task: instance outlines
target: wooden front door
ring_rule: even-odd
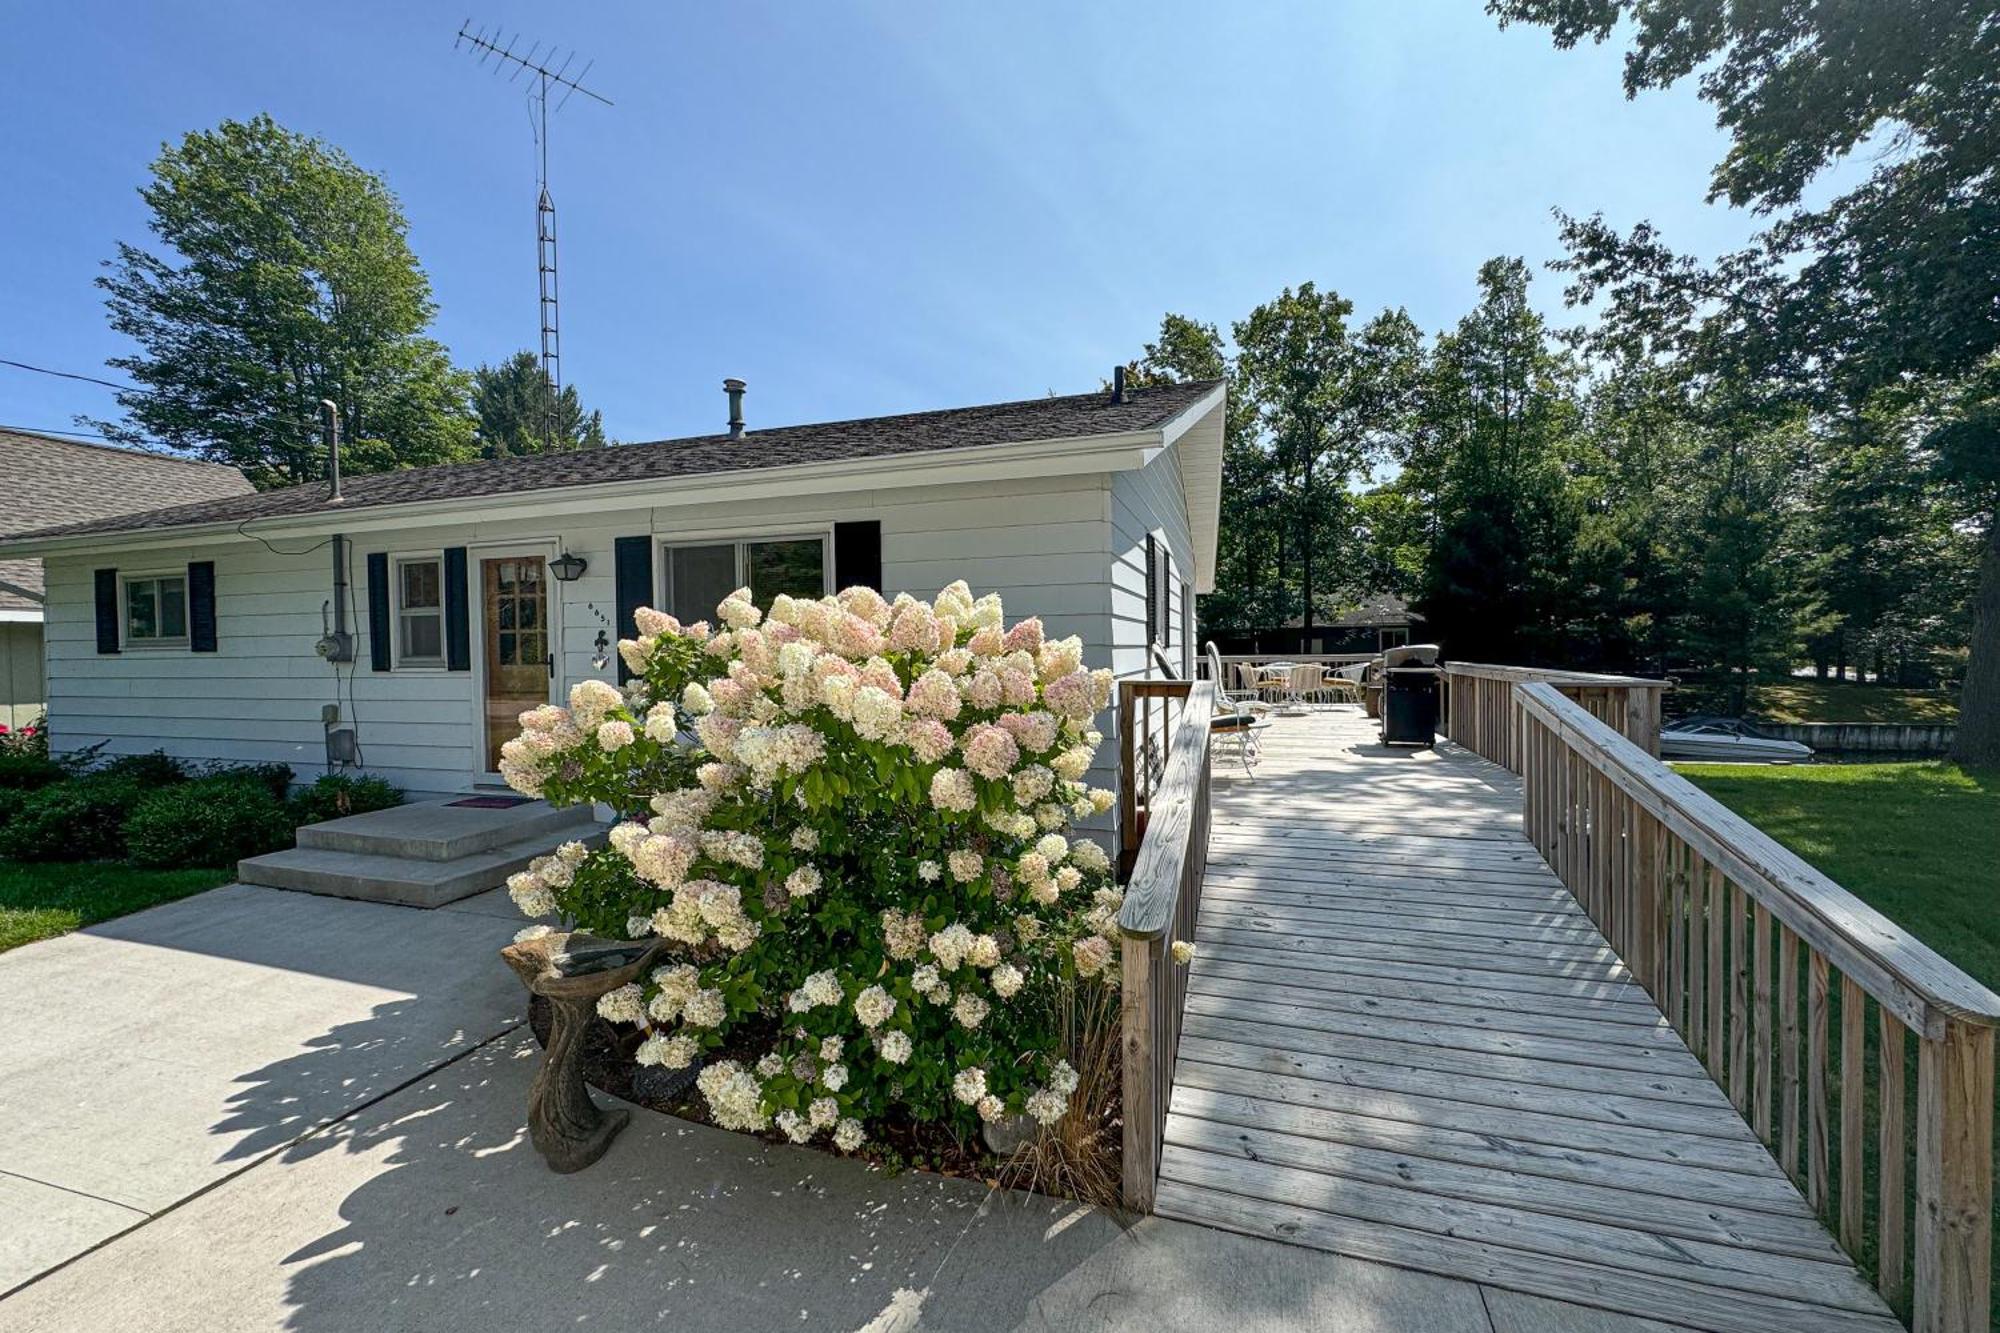
[[[549,701],[552,669],[546,560],[541,554],[488,557],[480,560],[483,617],[485,770],[498,771],[501,745],[520,734],[519,713]]]

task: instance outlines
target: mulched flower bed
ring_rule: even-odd
[[[582,1059],[585,1078],[590,1087],[648,1109],[696,1123],[710,1124],[693,1083],[700,1065],[676,1072],[638,1065],[631,1056],[640,1034],[625,1042],[610,1023],[596,1018],[585,1036]],[[852,1156],[893,1173],[904,1169],[922,1169],[953,1177],[997,1184],[1004,1178],[1004,1165],[978,1140],[962,1142],[943,1126],[911,1121],[892,1121],[870,1125],[870,1140]],[[717,1051],[714,1058],[754,1063],[758,1052],[769,1048],[769,1034],[750,1034],[742,1048]],[[545,1046],[551,1026],[548,1000],[537,996],[530,998],[529,1021],[537,1040]],[[753,1136],[773,1144],[790,1144],[783,1133],[773,1130]]]

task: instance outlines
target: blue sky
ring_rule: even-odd
[[[91,374],[126,347],[106,326],[93,278],[117,241],[147,239],[136,188],[163,140],[256,111],[339,145],[399,194],[440,309],[435,332],[468,367],[535,344],[533,147],[522,95],[451,48],[465,17],[594,56],[590,80],[616,107],[573,100],[553,124],[553,189],[561,212],[565,374],[625,440],[705,432],[722,424],[724,375],[747,378],[751,427],[1085,390],[1140,348],[1167,309],[1226,324],[1286,285],[1309,280],[1349,295],[1364,314],[1399,303],[1430,331],[1453,323],[1471,301],[1477,264],[1499,252],[1545,261],[1557,252],[1550,207],[1659,221],[1675,244],[1711,252],[1748,235],[1755,219],[1700,202],[1724,141],[1689,87],[1625,101],[1615,48],[1555,52],[1542,29],[1499,30],[1477,0],[1313,3],[795,3],[530,5],[509,0],[168,5],[13,1],[4,17],[13,59],[0,90],[0,171],[9,201],[0,214],[0,356]],[[0,423],[53,428],[110,408],[106,391],[0,368]],[[1558,310],[1559,275],[1541,275],[1539,304]]]

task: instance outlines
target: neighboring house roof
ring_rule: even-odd
[[[285,517],[322,516],[395,505],[770,469],[807,464],[934,453],[999,445],[1156,431],[1217,390],[1218,380],[1129,390],[1121,403],[1102,392],[848,421],[751,430],[739,439],[724,434],[373,474],[347,479],[341,504],[329,504],[324,482],[18,533],[35,538],[131,532]]]
[[[1356,607],[1319,623],[1319,628],[1367,628],[1400,627],[1423,622],[1424,617],[1410,609],[1404,599],[1394,594],[1370,594]],[[1287,628],[1302,628],[1303,619],[1294,615],[1284,623]]]
[[[1329,623],[1332,627],[1351,628],[1390,627],[1406,625],[1424,620],[1422,616],[1411,611],[1403,598],[1393,594],[1376,594],[1365,598],[1359,606],[1334,617]]]
[[[234,468],[180,457],[75,440],[0,427],[0,535],[12,535],[59,525],[70,526],[110,520],[171,504],[210,502],[255,494],[252,485]],[[0,559],[0,610],[39,609],[44,590],[39,560]]]
[[[41,604],[43,589],[43,578],[40,561],[32,559],[0,559],[0,611],[17,611],[38,609]]]

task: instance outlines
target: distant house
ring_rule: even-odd
[[[169,505],[251,495],[251,485],[236,468],[0,427],[0,534],[106,519]],[[39,558],[0,556],[0,724],[13,729],[41,718],[45,705],[44,570]]]
[[[496,781],[497,753],[525,708],[561,697],[581,678],[616,679],[616,639],[634,634],[633,611],[650,604],[688,620],[711,618],[717,601],[743,584],[762,602],[779,592],[817,596],[856,583],[928,598],[956,578],[1004,596],[1010,618],[1040,615],[1053,636],[1080,635],[1089,665],[1142,675],[1161,657],[1193,674],[1193,596],[1212,584],[1221,478],[1223,388],[1197,382],[354,476],[338,501],[320,484],[209,499],[0,540],[0,558],[38,557],[47,567],[51,740],[59,751],[104,741],[109,753],[160,750],[190,758],[289,762],[304,778],[330,764],[366,767],[417,793],[455,793]],[[1116,749],[1107,743],[1095,781],[1111,785]]]
[[[1305,629],[1299,616],[1280,626],[1215,636],[1219,650],[1225,654],[1372,654],[1397,645],[1422,640],[1425,619],[1393,592],[1367,595],[1356,607]]]

